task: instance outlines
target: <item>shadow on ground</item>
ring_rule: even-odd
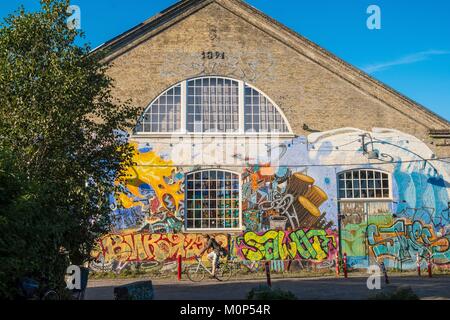
[[[247,292],[260,284],[264,284],[264,281],[258,280],[232,281],[220,283],[214,280],[200,283],[193,283],[185,280],[178,282],[164,280],[152,279],[156,300],[226,300],[245,299]],[[300,299],[311,300],[345,299],[356,300],[363,300],[374,294],[374,290],[368,290],[366,283],[368,277],[353,277],[346,279],[341,278],[299,279],[282,279],[273,281],[273,287],[291,291]],[[407,277],[391,277],[389,286],[382,283],[382,287],[388,287],[410,286],[421,299],[450,299],[450,276],[442,276],[431,278]],[[86,300],[113,300],[113,288],[117,286],[138,281],[134,279],[114,279],[112,280],[96,280],[90,281],[86,294]]]

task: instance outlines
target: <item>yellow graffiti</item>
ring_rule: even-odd
[[[181,190],[182,181],[174,181],[173,178],[175,172],[172,161],[167,161],[162,159],[153,151],[143,152],[139,152],[137,143],[130,143],[135,150],[133,160],[134,165],[126,169],[125,174],[126,176],[124,185],[129,192],[134,196],[142,199],[146,196],[140,192],[140,186],[144,184],[150,185],[153,189],[160,204],[169,211],[175,211],[179,209],[180,204],[184,199],[184,194]],[[124,208],[130,208],[137,205],[144,206],[143,202],[137,202],[131,197],[123,192],[119,192],[116,196],[118,200]],[[174,208],[169,208],[170,204]]]
[[[249,260],[261,260],[266,257],[272,257],[276,252],[281,260],[285,260],[289,256],[296,256],[296,248],[295,243],[290,243],[289,247],[282,242],[285,236],[284,232],[280,231],[271,230],[260,236],[252,232],[249,232],[244,235],[244,241],[247,245],[255,248],[255,251],[245,248],[242,251],[245,257]]]
[[[298,258],[305,259],[310,259],[319,262],[328,259],[333,256],[332,254],[337,248],[337,242],[334,234],[325,230],[318,230],[314,229],[306,231],[300,229],[292,232],[270,230],[261,235],[254,232],[248,232],[244,234],[240,245],[242,254],[245,259],[256,261],[263,260],[285,260]]]

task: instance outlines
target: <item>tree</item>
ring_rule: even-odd
[[[19,187],[10,203],[0,206],[0,227],[0,244],[10,242],[10,249],[3,258],[33,264],[27,269],[16,270],[15,277],[27,272],[46,272],[46,277],[56,279],[62,278],[61,271],[66,260],[60,258],[62,249],[68,253],[71,264],[81,264],[90,258],[90,252],[97,238],[109,230],[111,209],[108,196],[115,191],[114,181],[122,179],[125,166],[132,165],[133,148],[128,143],[125,135],[134,125],[138,110],[128,102],[121,102],[113,97],[113,81],[107,74],[108,66],[102,63],[102,53],[91,52],[88,45],[78,46],[74,43],[84,33],[67,27],[69,0],[41,0],[41,8],[38,12],[28,13],[23,8],[6,18],[0,26],[0,150],[14,165],[3,167],[3,181],[12,179]],[[24,252],[23,244],[29,245],[41,242],[46,245],[34,249],[47,258],[32,262]],[[61,268],[45,268],[47,261],[61,265]],[[17,174],[14,179],[6,174],[10,166]],[[0,277],[11,275],[11,270],[0,270]],[[7,189],[11,186],[7,183],[1,186]],[[32,218],[33,224],[25,223]],[[23,222],[27,227],[19,227]],[[17,244],[19,250],[13,250]],[[16,243],[9,241],[14,238]]]
[[[0,298],[13,298],[17,292],[17,279],[24,276],[30,276],[36,278],[47,277],[55,288],[64,286],[62,275],[68,263],[67,257],[59,253],[59,245],[63,242],[61,238],[63,234],[64,222],[53,220],[52,212],[46,209],[47,186],[36,184],[27,179],[24,173],[17,170],[12,154],[1,148],[0,153],[0,264]]]

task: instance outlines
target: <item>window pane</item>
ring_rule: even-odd
[[[216,170],[209,170],[188,174],[186,177],[185,189],[186,199],[186,219],[194,218],[195,223],[187,223],[187,228],[215,229],[226,228],[235,228],[239,227],[240,210],[239,209],[239,176],[233,173]]]
[[[151,104],[145,111],[139,121],[144,125],[138,125],[134,131],[135,133],[142,132],[175,132],[181,130],[181,98],[180,100],[181,84],[169,89],[154,101]]]
[[[375,179],[375,186],[377,189],[381,189],[381,180],[377,179],[376,181]]]
[[[238,114],[239,108],[238,82],[226,79],[214,78],[200,78],[202,79],[191,80],[187,82],[187,111],[195,110],[196,118],[196,123],[187,127],[188,132],[234,132],[238,130],[239,123],[237,117],[233,117],[234,114]]]
[[[269,99],[259,92],[246,84],[244,92],[244,100],[245,104],[244,108],[245,132],[289,132],[288,127],[283,118],[275,106],[271,103]]]

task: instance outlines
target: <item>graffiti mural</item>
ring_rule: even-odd
[[[272,229],[283,230],[294,230],[300,228],[322,228],[326,229],[331,227],[333,223],[325,220],[326,213],[321,213],[319,208],[328,198],[327,194],[319,187],[314,184],[315,180],[311,177],[299,172],[292,173],[290,169],[283,167],[274,168],[265,166],[256,166],[251,168],[247,168],[244,174],[243,183],[244,201],[244,218],[246,223],[247,231],[268,230]]]
[[[217,234],[228,246],[229,252],[250,270],[260,270],[264,260],[270,260],[272,270],[284,271],[296,262],[299,269],[312,265],[318,268],[332,268],[336,252],[347,253],[349,267],[366,268],[377,259],[384,259],[388,267],[410,269],[415,267],[415,254],[431,253],[436,265],[450,266],[449,242],[450,232],[449,201],[450,163],[440,161],[424,161],[436,157],[425,143],[415,137],[393,129],[375,128],[370,132],[353,128],[342,128],[324,132],[316,132],[301,137],[265,139],[252,148],[247,145],[247,137],[225,138],[211,137],[192,141],[189,137],[152,139],[143,137],[131,142],[135,150],[134,165],[127,169],[125,181],[117,183],[118,193],[110,197],[113,220],[111,233],[99,239],[91,265],[94,270],[122,270],[136,265],[143,269],[172,270],[176,267],[176,258],[179,254],[188,261],[201,250],[203,242],[200,232],[185,233],[185,178],[188,173],[205,168],[220,168],[240,174],[240,227],[232,230],[204,230]],[[389,199],[340,199],[339,174],[353,169],[382,171],[389,175]],[[368,159],[365,149],[376,151],[379,159]],[[202,214],[209,215],[202,205]]]
[[[97,248],[91,255],[96,258],[91,265],[94,269],[101,266],[106,269],[119,271],[131,263],[142,265],[146,268],[150,266],[154,268],[169,264],[173,265],[179,255],[185,260],[193,259],[203,248],[206,243],[204,236],[200,234],[158,234],[152,233],[130,232],[131,233],[110,234],[103,237],[99,240]],[[224,246],[228,246],[228,239],[226,235],[215,235],[216,240]]]
[[[115,196],[113,200],[113,208],[118,208],[113,216],[116,230],[120,230],[130,228],[135,228],[141,231],[149,231],[153,233],[167,233],[180,231],[182,226],[182,220],[184,209],[184,193],[183,186],[184,174],[174,168],[171,161],[165,160],[153,150],[151,146],[147,145],[140,146],[136,143],[131,143],[135,149],[135,153],[133,158],[134,166],[127,168],[125,181],[118,185],[120,191]]]
[[[299,229],[291,232],[276,230],[270,230],[263,233],[248,232],[241,236],[237,240],[237,247],[238,255],[243,257],[246,260],[256,261],[263,260],[282,260],[305,259],[317,262],[333,258],[338,247],[337,242],[337,236],[331,230],[309,229]]]
[[[380,258],[384,258],[406,264],[415,265],[417,253],[422,260],[429,255],[437,265],[444,264],[448,264],[450,260],[450,234],[435,233],[433,226],[424,224],[420,220],[413,221],[406,219],[396,219],[392,224],[382,226],[374,224],[369,224],[367,228],[367,238],[370,252],[376,259]]]

